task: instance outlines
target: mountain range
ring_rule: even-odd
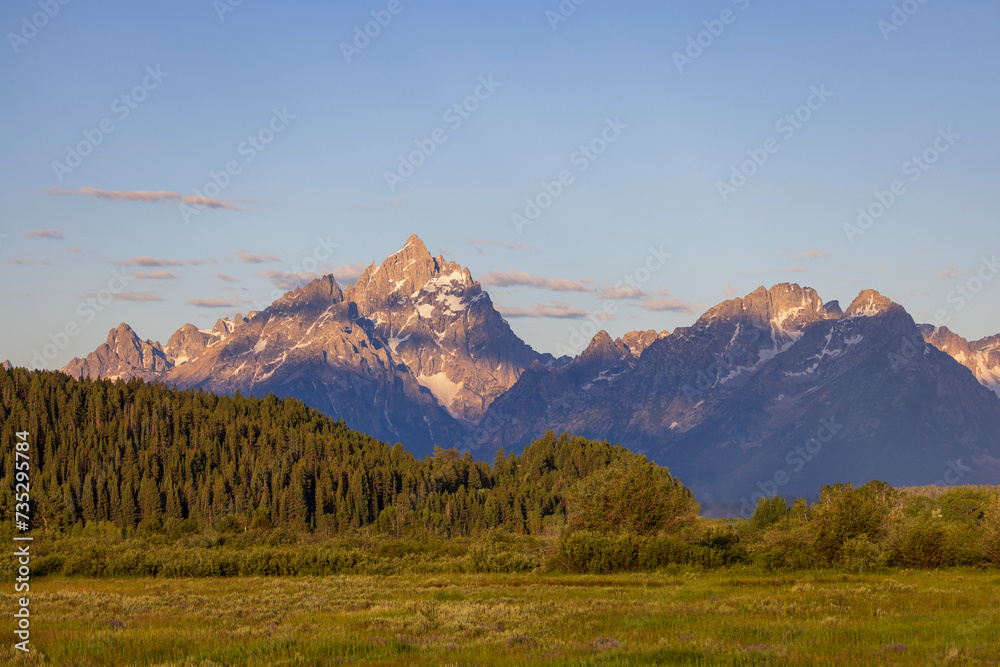
[[[631,332],[615,340],[602,330],[576,359],[538,353],[518,338],[468,269],[430,254],[416,235],[379,265],[371,264],[354,284],[341,288],[329,274],[285,295],[264,310],[220,320],[208,331],[187,323],[164,344],[140,338],[126,323],[111,331],[106,342],[84,358],[74,358],[62,371],[78,377],[135,378],[218,392],[295,397],[354,428],[388,442],[400,441],[419,455],[441,445],[489,455],[499,447],[515,452],[550,429],[621,443],[669,467],[705,502],[752,503],[755,495],[814,495],[822,483],[881,479],[897,484],[996,482],[1000,477],[1000,335],[970,343],[947,329],[916,324],[903,307],[872,290],[864,290],[844,311],[836,301],[825,303],[813,289],[785,283],[721,303],[705,312],[691,327]]]

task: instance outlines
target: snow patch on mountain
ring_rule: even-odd
[[[446,373],[440,372],[432,375],[427,375],[421,374],[416,377],[417,382],[422,386],[428,389],[431,393],[445,409],[452,413],[451,408],[459,391],[464,387],[464,381],[456,383],[449,379]],[[457,418],[456,414],[451,415]]]

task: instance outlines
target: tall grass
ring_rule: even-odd
[[[828,570],[766,575],[737,569],[725,572],[688,570],[675,573],[614,575],[470,574],[272,578],[136,579],[123,580],[46,578],[33,586],[33,642],[38,651],[25,659],[10,650],[0,658],[6,664],[103,665],[320,665],[349,663],[380,665],[513,664],[868,665],[997,665],[1000,642],[1000,574],[989,570],[897,571],[855,576]]]

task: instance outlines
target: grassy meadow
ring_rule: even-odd
[[[608,575],[491,574],[169,579],[103,579],[48,577],[32,583],[32,640],[35,651],[27,658],[11,648],[0,655],[3,664],[100,665],[507,665],[512,664],[579,665],[684,664],[695,665],[1000,665],[1000,571],[951,569],[924,571],[891,570],[870,574],[818,571],[772,574],[726,571]],[[13,607],[13,594],[6,594],[8,610]]]

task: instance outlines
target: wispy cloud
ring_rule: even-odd
[[[587,316],[587,311],[571,306],[564,302],[551,302],[548,304],[537,304],[534,308],[528,309],[516,307],[498,307],[498,311],[505,317],[514,318],[543,318],[566,319],[579,319]]]
[[[47,193],[57,196],[68,196],[73,195],[88,196],[106,200],[132,201],[137,202],[175,202],[184,204],[205,206],[211,208],[238,210],[247,210],[243,207],[237,206],[231,201],[225,201],[197,195],[186,195],[169,191],[115,191],[91,188],[85,186],[75,190],[69,190],[53,187],[46,189]]]
[[[246,250],[242,250],[235,255],[242,261],[248,263],[257,264],[280,261],[278,257],[270,253],[258,254],[252,253]]]
[[[169,272],[162,270],[147,272],[141,272],[130,274],[132,278],[143,280],[167,280],[178,279],[178,276]]]
[[[551,291],[566,292],[595,292],[592,281],[586,280],[574,281],[568,280],[547,278],[530,274],[526,272],[513,270],[505,272],[493,271],[481,277],[480,282],[487,285],[494,285],[503,287],[512,286],[529,286]]]
[[[696,307],[691,303],[664,295],[660,296],[643,299],[642,306],[647,311],[661,312],[665,311],[692,314],[696,313]]]
[[[177,260],[147,257],[134,257],[125,261],[115,261],[109,263],[127,266],[154,267],[197,265],[205,264],[205,260],[188,259],[190,260]]]
[[[224,273],[215,273],[214,275],[218,278],[224,282],[233,284],[242,282],[241,279],[229,275]]]
[[[165,300],[155,293],[147,292],[143,293],[135,292],[123,292],[115,294],[115,298],[126,301],[141,302],[157,302]]]
[[[37,230],[25,233],[25,236],[29,238],[37,238],[55,240],[59,240],[64,238],[64,235],[62,231],[54,229],[39,229]]]
[[[793,249],[784,249],[789,252],[795,257],[805,259],[814,259],[827,258],[831,256],[829,252],[825,250],[812,248],[804,251],[797,251]]]
[[[322,276],[323,274],[312,272],[289,272],[277,270],[268,270],[254,275],[262,276],[278,289],[289,291],[301,287]]]
[[[499,247],[516,250],[537,250],[534,246],[516,243],[492,240],[472,239],[467,242],[468,245],[476,247],[485,246]]]
[[[339,265],[331,272],[341,285],[355,282],[361,275],[367,267],[362,261],[351,265]]]
[[[217,298],[207,299],[202,299],[192,299],[186,302],[189,305],[199,308],[209,308],[213,309],[224,308],[230,308],[234,307],[239,303],[246,303],[242,300],[232,299],[221,299]]]
[[[596,292],[601,299],[637,299],[648,297],[649,293],[642,289],[636,286],[620,285],[607,285]]]
[[[789,273],[803,273],[807,271],[805,267],[792,266],[787,268],[781,269],[772,269],[775,271]]]
[[[959,277],[962,273],[960,269],[952,263],[948,263],[946,271],[942,273],[936,273],[935,276],[936,278],[946,280],[950,280]]]
[[[734,288],[728,285],[724,291],[724,297],[728,299],[734,298],[738,295],[738,291]]]
[[[22,257],[18,258],[13,258],[4,260],[4,263],[16,265],[48,265],[51,263],[46,260],[39,259],[28,257]]]
[[[115,294],[113,298],[125,301],[140,302],[160,302],[165,300],[155,293],[149,292],[121,292]],[[86,295],[89,297],[96,298],[101,295],[95,293]]]

